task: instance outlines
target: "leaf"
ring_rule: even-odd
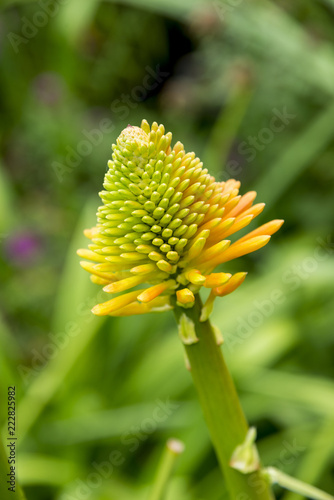
[[[334,101],[333,101],[298,135],[287,150],[283,152],[276,162],[262,176],[255,188],[261,201],[265,201],[270,207],[285,193],[301,174],[304,170],[308,168],[320,153],[323,151],[333,138],[334,134],[333,124],[334,120]]]

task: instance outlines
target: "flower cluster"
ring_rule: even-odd
[[[154,122],[151,127],[144,119],[140,127],[129,126],[121,132],[113,148],[112,161],[108,162],[109,169],[105,176],[104,189],[100,194],[103,204],[98,210],[97,226],[84,232],[91,241],[89,248],[77,251],[80,257],[90,260],[81,262],[82,267],[90,273],[93,282],[104,286],[103,291],[116,296],[105,302],[97,305],[92,310],[94,314],[119,316],[171,309],[171,296],[176,295],[177,305],[191,308],[201,287],[210,288],[211,292],[203,310],[202,320],[206,319],[211,311],[214,299],[228,294],[235,290],[245,279],[246,273],[213,272],[217,266],[263,247],[282,224],[283,220],[275,220],[265,224],[232,243],[228,237],[249,224],[265,208],[263,203],[252,205],[257,193],[253,191],[239,196],[240,183],[232,179],[226,182],[216,182],[194,153],[186,153],[182,144],[178,142],[171,147],[172,133],[166,133],[163,126]]]

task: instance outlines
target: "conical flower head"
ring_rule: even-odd
[[[263,210],[264,204],[252,205],[257,193],[248,191],[243,197],[239,195],[239,182],[232,179],[226,182],[216,182],[194,153],[186,153],[182,144],[178,142],[172,147],[172,133],[165,134],[164,126],[154,123],[150,126],[144,119],[140,127],[130,126],[124,129],[113,146],[112,160],[108,162],[109,169],[105,176],[104,189],[100,194],[103,203],[98,210],[96,227],[84,232],[90,240],[89,250],[79,250],[78,254],[92,262],[81,262],[82,267],[91,273],[92,281],[104,286],[104,291],[113,295],[111,299],[94,307],[93,312],[98,315],[126,315],[171,309],[171,295],[176,295],[177,303],[184,307],[192,307],[195,295],[203,286],[212,290],[203,312],[203,321],[209,315],[215,297],[225,295],[235,290],[244,280],[246,273],[231,274],[224,272],[212,273],[218,265],[261,248],[279,228],[283,221],[277,220],[263,225],[232,244],[228,237],[250,223],[253,218]]]

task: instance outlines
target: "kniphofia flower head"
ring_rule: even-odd
[[[151,127],[144,119],[140,127],[129,126],[122,131],[113,147],[112,160],[108,162],[109,169],[105,176],[104,189],[100,194],[103,203],[97,211],[97,226],[84,232],[91,241],[88,249],[80,249],[77,254],[88,260],[81,263],[82,267],[91,273],[92,282],[105,286],[103,290],[112,295],[111,299],[92,308],[95,314],[120,316],[171,309],[175,294],[178,305],[187,308],[194,304],[194,296],[203,287],[212,289],[203,311],[202,320],[206,319],[212,308],[214,299],[231,293],[243,282],[246,273],[213,272],[217,266],[263,247],[280,227],[284,221],[275,220],[265,224],[232,243],[229,237],[249,224],[264,208],[263,203],[253,205],[256,194],[253,190],[240,197],[239,192],[240,182],[233,179],[223,182],[216,182],[194,153],[186,153],[181,142],[171,145],[172,134],[154,122]]]

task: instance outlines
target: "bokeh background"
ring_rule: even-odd
[[[111,1],[89,0],[27,1],[4,0],[0,9],[1,107],[0,208],[1,266],[0,381],[1,423],[5,425],[7,386],[16,385],[18,408],[18,476],[28,500],[146,500],[166,440],[172,436],[183,440],[187,450],[179,457],[166,499],[171,500],[219,500],[227,498],[224,483],[218,468],[170,313],[124,318],[97,319],[89,313],[99,291],[79,265],[76,249],[86,244],[81,230],[94,224],[101,186],[112,144],[126,124],[139,125],[142,118],[164,124],[189,151],[194,150],[218,179],[237,178],[242,182],[242,193],[254,188],[267,207],[255,224],[282,217],[287,222],[266,248],[230,264],[228,270],[250,271],[244,285],[230,296],[219,300],[212,318],[225,334],[224,350],[250,423],[258,429],[258,445],[264,462],[334,493],[334,303],[334,240],[332,231],[334,218],[334,0],[254,1],[133,0]],[[277,496],[286,500],[301,500],[299,496],[276,489]]]

